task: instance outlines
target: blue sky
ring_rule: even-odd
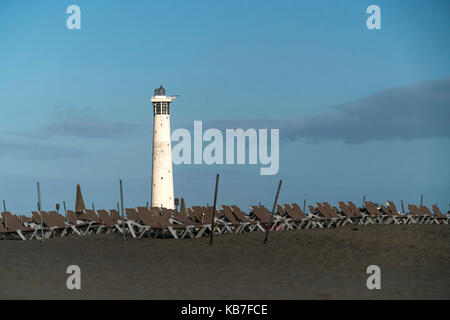
[[[449,140],[450,114],[449,1],[168,1],[4,1],[0,3],[0,200],[5,199],[11,212],[26,213],[36,207],[35,181],[41,181],[44,208],[53,209],[56,202],[65,201],[73,207],[76,182],[81,184],[87,203],[95,202],[96,207],[113,207],[118,199],[118,178],[124,179],[126,207],[142,205],[149,200],[149,182],[151,170],[152,109],[148,100],[156,87],[163,83],[169,93],[181,94],[172,107],[172,127],[191,127],[195,119],[229,128],[258,127],[280,128],[280,170],[277,176],[260,176],[258,166],[206,166],[181,165],[174,168],[175,195],[186,197],[188,205],[212,202],[215,173],[221,173],[220,203],[237,203],[245,208],[260,201],[270,207],[279,178],[284,180],[280,202],[359,200],[364,196],[373,201],[402,200],[415,204],[423,192],[426,204],[437,203],[446,210],[450,201]],[[72,4],[80,6],[82,14],[82,30],[68,30],[66,8]],[[366,9],[371,3],[381,7],[381,30],[368,30]]]

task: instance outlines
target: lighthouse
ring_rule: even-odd
[[[152,207],[162,207],[170,209],[174,209],[174,190],[173,183],[172,160],[171,141],[170,118],[170,105],[176,97],[174,96],[166,96],[165,89],[162,86],[154,91],[154,95],[151,99],[154,113],[153,132],[152,176],[151,197],[151,203]]]

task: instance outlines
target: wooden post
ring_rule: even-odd
[[[421,194],[421,197],[420,206],[424,205],[423,204],[423,194]]]
[[[40,215],[41,234],[42,242],[44,242],[44,238],[43,223],[43,219],[41,211],[42,206],[41,201],[40,184],[41,183],[37,182],[37,186],[38,200],[38,211]]]
[[[93,202],[92,204],[92,208],[95,214],[95,206]]]
[[[265,238],[264,240],[264,244],[267,243],[270,229],[271,229],[272,222],[275,211],[275,209],[277,204],[278,198],[280,191],[282,183],[282,180],[280,180],[277,191],[273,206],[271,217],[270,217],[266,232]]]
[[[67,210],[65,201],[63,201],[63,205],[66,218],[67,220]]]
[[[404,203],[402,199],[401,201],[402,211],[403,215],[405,212],[404,207]]]
[[[365,208],[365,202],[366,196],[364,195],[363,197],[362,208]]]
[[[212,220],[211,225],[212,227],[210,239],[210,245],[214,244],[213,243],[213,239],[215,223],[215,215],[217,200],[218,187],[219,179],[219,174],[217,174],[216,179],[215,192],[214,199],[214,203],[212,215]]]
[[[306,209],[306,199],[304,199],[303,210],[305,213],[306,211],[305,212]]]
[[[120,189],[121,207],[122,221],[123,239],[124,244],[125,242],[125,225],[124,208],[123,191],[123,184],[121,179],[120,181]]]
[[[3,201],[3,205],[4,211],[5,213],[7,211],[6,207],[6,203],[4,199]]]

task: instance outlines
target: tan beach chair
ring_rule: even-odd
[[[40,226],[41,222],[41,216],[43,223],[45,233],[46,231],[45,238],[47,239],[54,235],[65,236],[67,233],[69,228],[64,221],[64,217],[59,215],[56,211],[49,212],[43,211],[38,212],[32,212],[33,221],[36,225]]]
[[[336,219],[336,224],[335,226],[337,227],[346,225],[348,223],[348,219],[347,219],[343,216],[339,214],[339,210],[335,207],[333,207],[327,202],[323,202],[325,203],[322,203],[323,208],[327,211],[328,215],[333,218]]]
[[[297,229],[298,225],[287,212],[284,206],[282,205],[277,205],[276,208],[275,214],[277,217],[285,220],[286,229],[288,230],[292,230]]]
[[[244,230],[251,232],[256,231],[254,230],[258,228],[256,221],[252,219],[245,213],[236,205],[231,205],[230,207],[234,215],[237,219],[239,222],[247,224],[247,226]]]
[[[339,224],[341,217],[337,216],[339,217],[334,216],[334,213],[330,206],[329,208],[324,205],[324,203],[316,202],[316,206],[318,213],[315,214],[318,215],[323,219],[326,228],[336,227],[340,225]]]
[[[116,230],[121,233],[123,232],[122,230],[122,226],[117,222],[112,217],[106,210],[97,210],[98,216],[101,221],[102,225],[104,226],[106,234],[110,234],[108,233],[113,232]]]
[[[175,238],[182,239],[188,236],[192,239],[196,237],[196,227],[192,224],[188,224],[182,223],[173,218],[174,210],[172,209],[162,208],[162,213],[159,219],[159,223],[162,227],[167,229]]]
[[[176,239],[180,238],[179,237],[179,231],[181,231],[184,235],[186,230],[185,226],[179,225],[173,225],[170,221],[169,215],[166,212],[160,215],[160,211],[155,208],[154,210],[142,207],[141,207],[138,213],[142,228],[142,232],[140,233],[139,238],[141,238],[147,234],[151,237],[157,237],[161,236],[164,237],[167,233],[171,235]]]
[[[96,234],[100,234],[103,230],[105,227],[102,223],[101,219],[99,217],[96,212],[96,211],[88,209],[86,209],[84,213],[85,213],[85,218],[87,222],[91,223],[90,233],[91,232],[95,232]]]
[[[379,224],[383,224],[387,221],[391,221],[391,219],[392,215],[391,215],[390,211],[386,211],[386,212],[383,216],[383,214],[373,202],[369,201],[365,201],[364,203],[368,214],[371,218],[373,223]]]
[[[79,234],[77,231],[76,227],[69,222],[64,216],[59,213],[55,211],[51,211],[47,213],[52,220],[52,225],[56,227],[60,230],[64,230],[65,228],[65,233],[60,235],[63,236],[69,234],[69,230],[73,232],[71,233]],[[44,221],[45,223],[45,218]]]
[[[164,231],[164,228],[162,228],[158,221],[158,217],[151,212],[149,208],[143,207],[139,207],[137,213],[139,220],[132,216],[134,222],[139,221],[141,230],[138,238],[142,238],[146,234],[152,237],[156,237]],[[128,211],[127,214],[128,217]]]
[[[175,210],[173,211],[172,212],[172,218],[175,220],[174,223],[178,223],[190,226],[192,226],[194,234],[195,234],[195,238],[200,238],[204,233],[207,229],[207,227],[202,224],[191,219],[187,216],[186,211],[182,212],[179,212]]]
[[[317,208],[311,205],[307,205],[310,211],[310,215],[315,221],[320,222],[319,228],[329,228],[335,225],[337,221],[336,219],[329,215],[327,210],[324,209],[320,203],[316,203]]]
[[[412,215],[412,222],[413,220],[415,224],[419,223],[420,224],[427,224],[429,218],[421,211],[417,205],[409,204],[407,205],[411,215]]]
[[[401,221],[399,220],[399,216],[394,214],[391,210],[388,205],[385,206],[381,204],[377,204],[379,205],[379,210],[384,218],[384,224],[401,224]]]
[[[87,222],[84,220],[79,219],[79,217],[75,212],[71,210],[67,210],[66,215],[67,220],[70,225],[73,232],[79,235],[85,235],[89,233],[92,224],[91,222]]]
[[[432,206],[433,212],[434,212],[438,220],[443,224],[449,224],[450,218],[450,216],[448,215],[444,215],[441,211],[437,204],[433,205]]]
[[[441,224],[441,221],[436,217],[438,216],[433,215],[429,209],[429,208],[423,205],[419,207],[419,209],[424,215],[428,217],[427,221],[428,221],[429,224]]]
[[[27,240],[26,236],[30,236],[30,240],[34,238],[34,237],[38,237],[37,232],[41,229],[37,227],[35,228],[24,226],[20,220],[20,218],[7,211],[1,214],[3,222],[4,227],[9,235],[13,235],[16,234],[22,240]]]
[[[285,211],[287,215],[290,219],[290,223],[293,224],[293,228],[298,229],[305,229],[312,228],[316,227],[316,222],[315,224],[314,218],[308,218],[298,205],[296,203],[292,204],[285,204],[281,206]]]
[[[7,231],[4,225],[3,219],[0,216],[0,238],[1,240],[6,239],[7,235],[9,233],[8,229]]]
[[[386,204],[387,207],[390,211],[392,215],[396,217],[399,224],[408,224],[412,223],[411,218],[411,216],[409,215],[404,214],[397,210],[397,208],[394,202],[392,201],[387,201]]]
[[[257,221],[258,229],[265,232],[268,227],[271,222],[270,231],[277,231],[286,229],[286,219],[278,217],[277,215],[272,215],[268,209],[262,205],[256,206],[250,206],[251,211],[251,215],[255,216],[255,221]]]
[[[342,213],[344,214],[347,219],[351,221],[351,223],[356,224],[363,224],[362,218],[362,214],[361,216],[354,215],[353,212],[346,203],[341,201],[342,202],[338,202],[339,208],[340,208]]]
[[[212,217],[212,211],[206,207],[200,206],[193,206],[189,212],[190,212],[191,217],[195,218],[197,222],[201,223],[207,227],[207,232],[211,232],[212,225],[211,227]],[[215,217],[214,224],[214,230],[215,234],[219,234],[228,233],[232,234],[233,230],[231,224],[227,223],[221,219]]]
[[[118,211],[116,209],[112,209],[110,210],[109,211],[109,212],[111,216],[115,223],[120,224],[118,225],[122,225],[122,218]]]
[[[233,213],[231,208],[229,206],[223,205],[220,207],[223,209],[221,209],[224,215],[224,221],[228,223],[233,231],[233,233],[241,233],[244,228],[246,225],[238,221]]]
[[[6,219],[0,218],[0,239],[8,239],[12,236],[17,236],[17,232],[14,228],[8,229],[7,229],[5,225]],[[26,240],[21,237],[19,237],[23,240]]]
[[[361,221],[363,225],[365,225],[370,224],[368,223],[374,224],[377,219],[377,216],[374,216],[361,212],[360,208],[357,207],[352,201],[348,201],[347,204],[351,211],[352,211],[353,215],[358,217]]]
[[[145,207],[138,207],[136,208],[126,208],[125,210],[126,218],[125,223],[128,227],[128,229],[133,238],[137,238],[140,233],[144,230],[144,226],[141,220],[139,212],[142,212],[142,214],[148,214],[146,213],[152,214],[149,208]]]

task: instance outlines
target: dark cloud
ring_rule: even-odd
[[[328,140],[335,140],[347,143],[361,143],[376,140],[409,140],[421,138],[431,138],[435,137],[450,138],[450,79],[444,79],[391,88],[361,99],[332,107],[329,112],[313,116],[296,119],[270,119],[251,121],[215,121],[206,123],[203,127],[228,128],[280,128],[280,139],[291,141],[303,139],[309,142],[318,142]]]
[[[39,127],[37,130],[19,133],[21,135],[29,138],[44,139],[60,136],[70,136],[86,138],[124,138],[138,134],[142,132],[145,126],[141,124],[136,124],[121,122],[110,122],[94,118],[84,117],[69,117],[47,125]]]
[[[23,158],[37,159],[60,158],[67,158],[80,157],[85,155],[85,152],[79,149],[75,148],[67,147],[63,147],[55,145],[47,144],[41,144],[24,142],[20,142],[0,139],[0,157],[4,156],[25,157]]]

